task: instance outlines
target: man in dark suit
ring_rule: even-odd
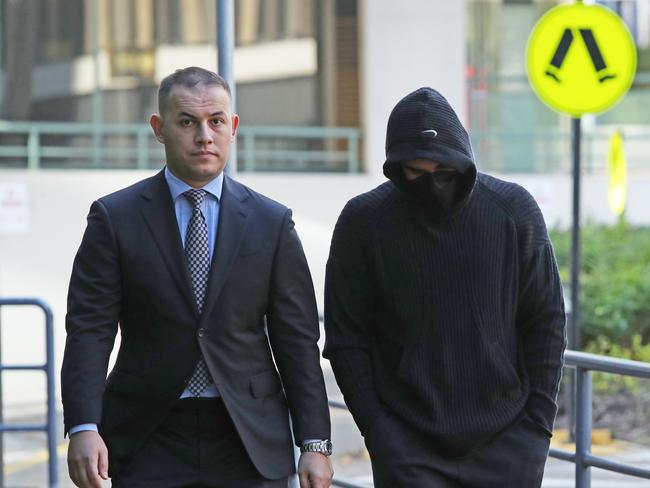
[[[71,478],[78,487],[98,487],[110,474],[114,487],[284,487],[295,468],[289,419],[291,413],[294,437],[302,452],[298,466],[301,488],[328,487],[332,476],[329,415],[317,344],[319,329],[313,287],[306,260],[288,209],[225,176],[223,171],[240,118],[231,112],[230,87],[220,76],[200,68],[185,68],[163,79],[159,91],[159,111],[150,121],[156,137],[165,146],[166,168],[155,176],[100,199],[91,205],[87,228],[74,263],[68,297],[67,338],[61,377],[65,430],[70,436],[68,463]],[[105,377],[119,323],[121,342],[114,369]]]

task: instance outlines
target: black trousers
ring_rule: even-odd
[[[180,399],[170,414],[159,427],[123,466],[119,473],[112,480],[112,487],[117,488],[287,488],[288,479],[268,480],[259,474],[252,463],[221,399]]]
[[[370,454],[375,488],[538,488],[541,484],[550,442],[550,437],[527,416],[507,428],[488,443],[461,459],[446,458],[436,451],[435,446],[427,436],[415,430],[393,415],[378,420],[366,438],[366,444]]]

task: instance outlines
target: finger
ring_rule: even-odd
[[[311,488],[311,484],[310,483],[308,474],[304,472],[299,472],[299,476],[300,488]]]
[[[98,470],[100,475],[102,479],[107,480],[108,478],[108,465],[109,467],[108,453],[107,449],[104,448],[99,450]]]
[[[319,474],[313,473],[309,477],[309,482],[307,486],[310,488],[329,488],[329,480],[325,474],[317,473]]]
[[[326,488],[328,485],[324,478],[322,477],[312,477],[310,482],[311,482],[310,488]]]
[[[85,472],[87,480],[87,486],[91,488],[101,488],[101,479],[98,473],[97,460],[96,458],[94,459],[89,459],[85,467]]]
[[[85,487],[87,484],[86,473],[84,468],[82,464],[77,461],[68,460],[68,466],[69,474],[70,478],[77,487]]]
[[[333,477],[333,471],[330,464],[326,469],[319,473],[316,483],[312,477],[312,487],[319,488],[329,488]]]

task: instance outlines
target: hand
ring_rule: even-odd
[[[329,457],[317,452],[306,452],[301,454],[298,466],[298,474],[301,488],[329,488],[333,475],[333,468]]]
[[[102,484],[102,480],[108,480],[108,450],[101,436],[96,431],[82,431],[71,435],[68,450],[68,465],[69,475],[74,484],[80,488],[101,488]]]

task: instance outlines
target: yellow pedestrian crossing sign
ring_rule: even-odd
[[[614,12],[600,5],[577,4],[558,6],[550,10],[537,22],[528,40],[526,52],[527,58],[526,62],[529,81],[539,98],[554,110],[576,117],[589,113],[600,113],[610,108],[621,99],[631,86],[635,76],[637,55],[634,41],[624,22]]]

